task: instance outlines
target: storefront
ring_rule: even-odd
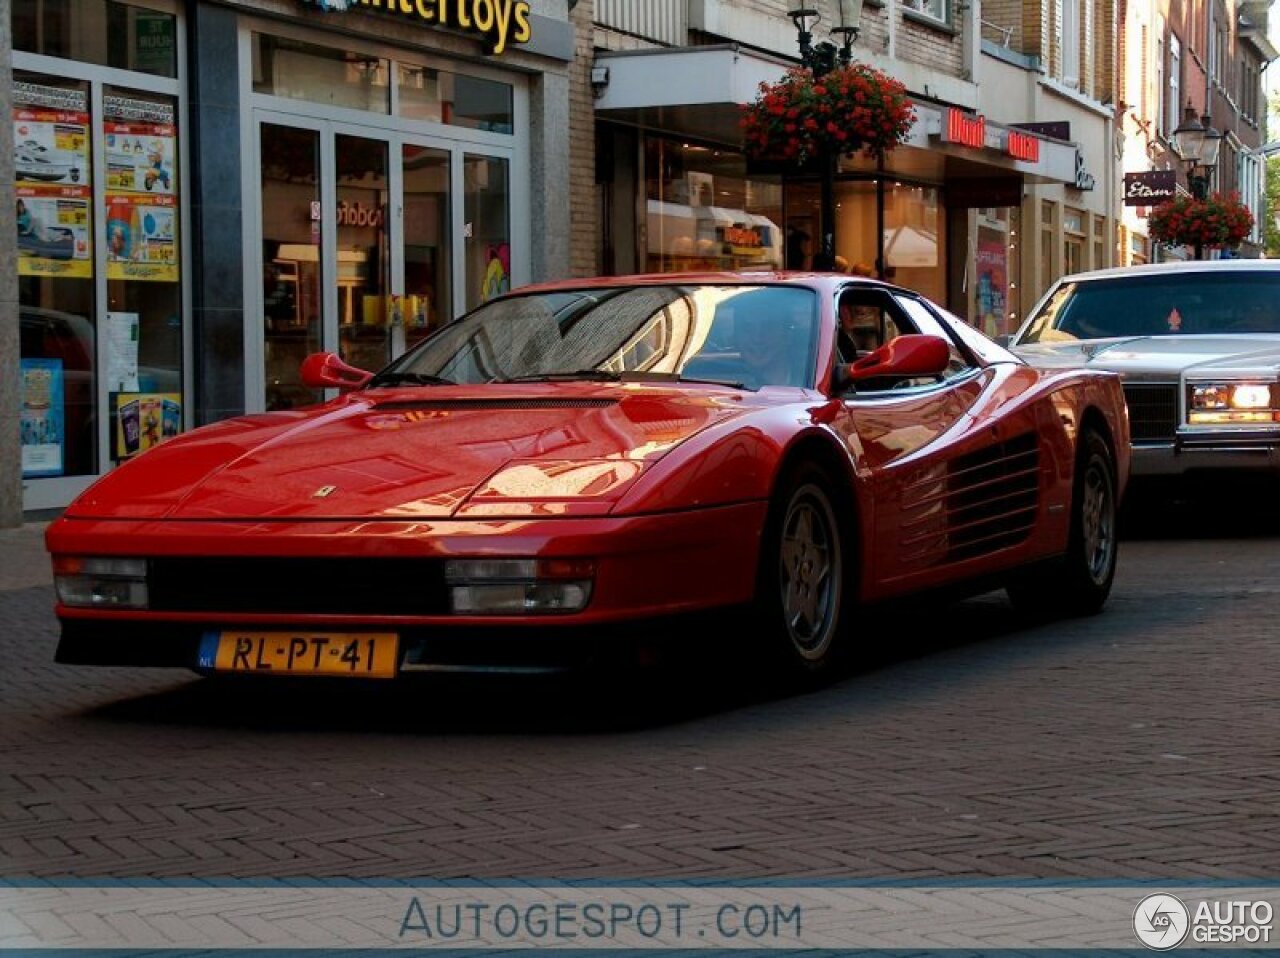
[[[610,158],[603,190],[606,262],[616,273],[637,270],[810,268],[819,233],[819,184],[817,179],[752,163],[736,148],[738,103],[748,102],[758,83],[781,72],[780,62],[726,47],[608,55],[610,83],[597,102],[597,150]],[[920,101],[910,139],[879,163],[859,155],[841,158],[836,183],[835,250],[850,271],[880,277],[924,293],[994,336],[1007,332],[1020,313],[1018,301],[1024,188],[1032,184],[1073,182],[1077,163],[1074,146],[990,121],[967,111]],[[658,86],[655,75],[679,76],[681,81]]]
[[[323,398],[301,386],[298,367],[306,353],[328,349],[365,368],[378,368],[440,324],[513,285],[564,271],[531,237],[568,226],[550,197],[562,192],[568,164],[563,138],[543,136],[535,158],[530,129],[565,114],[572,43],[570,27],[520,0],[407,5],[266,0],[231,5],[140,0],[13,0],[13,87],[21,336],[23,501],[27,510],[61,506],[106,469],[188,428],[243,411],[282,409]]]

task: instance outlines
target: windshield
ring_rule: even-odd
[[[1054,342],[1140,336],[1168,336],[1206,334],[1280,333],[1280,272],[1193,272],[1121,277],[1062,284],[1036,315],[1017,343]]]
[[[731,383],[754,389],[765,385],[811,386],[818,326],[818,299],[811,289],[793,286],[741,285],[673,285],[599,288],[528,293],[494,300],[447,326],[379,374],[370,385],[423,384],[444,381],[463,384],[561,378],[692,379]]]

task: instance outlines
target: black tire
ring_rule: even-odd
[[[790,678],[814,678],[827,672],[839,656],[851,551],[846,539],[846,522],[831,493],[838,486],[826,470],[809,462],[790,470],[780,480],[769,513],[762,542],[756,593],[756,627],[762,630],[766,664],[776,665]]]
[[[1109,596],[1114,578],[1118,548],[1118,515],[1116,467],[1111,449],[1097,431],[1086,428],[1080,436],[1072,497],[1070,533],[1066,552],[1058,559],[1042,565],[1011,582],[1007,588],[1010,600],[1020,612],[1037,617],[1070,617],[1092,615],[1100,611]]]

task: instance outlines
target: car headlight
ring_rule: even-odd
[[[1188,421],[1192,424],[1270,424],[1280,422],[1280,384],[1238,382],[1234,383],[1208,383],[1192,384],[1189,388]]]
[[[595,561],[586,559],[456,559],[446,561],[445,570],[452,610],[455,614],[496,615],[538,613],[568,613],[581,611],[590,600],[595,572]]]
[[[139,558],[122,558],[55,556],[53,560],[54,581],[59,601],[67,606],[83,608],[145,609],[148,605],[147,560]]]

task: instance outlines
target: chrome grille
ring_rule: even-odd
[[[1123,388],[1129,413],[1131,438],[1134,442],[1149,441],[1171,441],[1175,437],[1178,421],[1178,388],[1177,384],[1155,383],[1125,383]]]

